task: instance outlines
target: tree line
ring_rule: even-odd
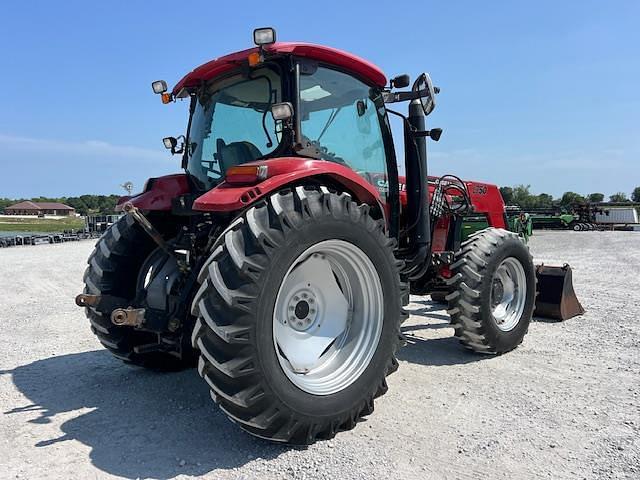
[[[605,195],[601,193],[592,193],[584,195],[569,191],[564,193],[560,198],[554,198],[551,194],[543,193],[536,195],[531,193],[529,185],[520,185],[512,187],[500,187],[500,191],[506,205],[516,205],[524,209],[541,208],[567,207],[577,203],[599,203],[605,201]],[[76,197],[61,197],[57,198],[37,197],[26,199],[18,199],[0,198],[0,212],[4,213],[4,208],[25,200],[30,200],[34,202],[59,202],[73,207],[79,215],[100,214],[115,214],[115,205],[120,195],[87,195]],[[622,191],[609,196],[609,202],[623,203],[632,201],[640,203],[640,186],[632,190],[630,198]]]
[[[512,187],[500,187],[500,191],[506,205],[516,205],[524,209],[541,208],[568,207],[577,203],[581,204],[588,203],[600,203],[605,201],[605,195],[602,193],[592,193],[584,195],[569,191],[564,193],[560,198],[555,198],[551,195],[546,193],[535,195],[530,192],[530,185],[520,185]],[[640,186],[633,189],[630,199],[625,192],[618,192],[608,197],[608,201],[617,203],[634,202],[640,202]]]
[[[4,213],[4,208],[23,201],[44,202],[59,202],[74,208],[79,215],[104,214],[111,214],[115,213],[115,206],[120,195],[82,195],[78,197],[61,197],[57,198],[41,197],[36,197],[28,199],[18,199],[0,198],[0,212]]]

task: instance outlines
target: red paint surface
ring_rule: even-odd
[[[360,77],[367,82],[378,87],[384,87],[387,82],[384,72],[372,63],[348,52],[324,46],[302,43],[277,43],[265,46],[264,51],[269,55],[285,55],[289,54],[330,64],[346,70]],[[246,62],[249,54],[258,51],[258,46],[217,58],[198,67],[181,79],[173,89],[173,94],[177,94],[182,88],[196,86],[203,81],[207,81],[232,70]]]
[[[446,244],[449,231],[450,220],[449,217],[441,217],[436,223],[433,234],[432,243],[432,252],[442,252],[446,250]]]
[[[176,197],[190,192],[190,189],[186,174],[175,174],[151,179],[149,179],[150,185],[145,192],[132,197],[126,196],[119,199],[115,210],[120,211],[123,205],[128,201],[141,210],[154,211],[170,211],[172,206],[172,199]]]
[[[472,204],[474,207],[474,212],[481,213],[486,213],[489,226],[497,228],[507,228],[504,216],[504,202],[497,186],[495,185],[478,182],[469,181],[465,181],[469,192]]]
[[[449,266],[448,265],[444,265],[440,268],[439,273],[440,275],[446,279],[452,278],[453,274]]]
[[[290,184],[299,184],[300,179],[321,177],[330,179],[352,192],[358,201],[371,205],[380,205],[380,194],[376,188],[348,167],[332,162],[320,160],[314,160],[297,157],[284,157],[282,158],[252,162],[244,165],[267,165],[269,178],[255,185],[249,186],[240,186],[223,183],[196,199],[194,203],[194,210],[216,212],[228,212],[242,209],[259,199]]]

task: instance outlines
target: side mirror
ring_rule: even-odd
[[[409,75],[405,74],[403,74],[395,77],[390,80],[390,84],[391,88],[402,88],[407,87],[410,83],[410,79]]]
[[[271,112],[272,116],[275,121],[286,121],[290,120],[293,116],[293,105],[289,102],[283,102],[281,103],[276,103],[271,106]]]
[[[435,108],[435,98],[436,92],[430,77],[428,73],[423,73],[414,82],[412,90],[415,92],[420,92],[420,101],[425,115],[429,115]]]

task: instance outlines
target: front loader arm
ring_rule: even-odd
[[[471,202],[473,214],[485,214],[487,218],[488,226],[498,228],[508,229],[505,214],[504,203],[498,187],[495,185],[471,181],[467,181],[466,184]]]

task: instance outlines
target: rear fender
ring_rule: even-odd
[[[354,196],[360,202],[378,208],[383,212],[379,191],[362,177],[348,167],[334,162],[293,157],[285,157],[276,159],[252,162],[245,165],[268,165],[268,179],[253,185],[234,185],[224,182],[196,199],[193,206],[194,210],[206,212],[231,212],[241,210],[274,192],[289,186],[300,184],[310,180],[316,183],[337,185]]]
[[[147,211],[171,211],[172,207],[172,200],[177,197],[186,194],[190,192],[190,187],[186,174],[175,174],[154,178],[148,180],[142,193],[132,196],[124,196],[119,198],[116,207],[116,211],[121,211],[125,203],[130,202],[139,209]]]

